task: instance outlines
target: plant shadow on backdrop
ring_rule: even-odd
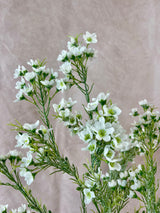
[[[16,138],[16,150],[9,151],[5,156],[0,155],[0,172],[9,180],[6,182],[0,182],[0,185],[4,185],[19,191],[24,197],[27,202],[17,209],[8,210],[8,204],[0,205],[0,212],[24,213],[29,212],[51,213],[52,211],[38,201],[32,193],[30,187],[36,176],[48,168],[53,167],[53,173],[60,172],[68,174],[73,183],[77,185],[77,189],[80,193],[81,207],[77,207],[77,212],[81,212],[86,213],[90,208],[90,202],[95,206],[92,212],[105,213],[119,213],[131,199],[136,199],[142,202],[138,210],[133,208],[136,213],[141,211],[149,213],[156,213],[160,212],[160,200],[157,196],[158,184],[155,179],[157,164],[154,158],[154,154],[159,148],[160,138],[159,134],[160,130],[160,114],[153,105],[144,100],[139,102],[139,108],[133,108],[130,114],[135,120],[128,135],[118,120],[121,110],[113,103],[109,97],[109,93],[101,93],[95,98],[90,99],[90,95],[92,91],[93,85],[88,85],[87,80],[88,67],[87,62],[95,56],[95,49],[89,46],[97,42],[97,37],[95,33],[91,34],[87,32],[71,38],[67,45],[68,50],[63,50],[57,60],[63,63],[59,66],[59,73],[64,77],[58,77],[58,73],[46,67],[46,62],[32,59],[28,62],[28,69],[19,65],[14,74],[15,79],[20,79],[16,84],[17,93],[15,102],[22,101],[26,101],[34,105],[39,114],[40,119],[33,124],[26,123],[22,124],[17,121],[11,125],[17,133]],[[69,159],[61,154],[58,147],[58,142],[55,137],[52,122],[49,118],[50,111],[54,113],[53,117],[61,121],[68,129],[73,137],[79,137],[84,144],[83,150],[90,152],[90,160],[84,163],[85,173],[80,175],[78,169],[75,165],[70,163]],[[59,104],[54,103],[54,97],[60,93],[68,90],[74,86],[85,96],[86,101],[83,105],[83,113],[75,111],[77,101],[73,101],[71,97],[67,100],[62,98]],[[136,166],[130,163],[138,156],[142,157],[144,164]],[[104,172],[101,166],[102,162],[107,169],[107,173]],[[23,177],[26,180],[25,185],[22,184]],[[23,148],[23,154],[19,151]]]

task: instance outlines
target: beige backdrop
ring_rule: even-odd
[[[15,144],[15,133],[11,131],[7,124],[17,119],[22,122],[35,122],[38,117],[32,106],[22,103],[13,103],[16,94],[15,85],[16,80],[13,80],[13,74],[18,65],[25,65],[30,58],[47,58],[48,66],[58,70],[57,56],[65,46],[68,39],[67,35],[74,35],[88,31],[97,33],[98,37],[98,43],[94,46],[98,51],[97,58],[90,63],[89,72],[89,83],[95,82],[95,86],[92,95],[95,96],[102,91],[110,91],[112,100],[124,111],[120,117],[122,123],[128,131],[129,129],[131,120],[128,115],[132,107],[136,107],[139,100],[146,98],[153,103],[160,107],[160,88],[159,84],[160,74],[160,0],[0,0],[0,104],[0,116],[1,120],[0,133],[1,137],[0,144],[0,154],[6,154]],[[79,194],[75,190],[75,185],[72,184],[67,175],[58,174],[48,177],[49,170],[45,174],[37,176],[36,180],[32,186],[34,194],[55,213],[78,213],[80,204]],[[62,152],[83,171],[82,163],[87,159],[87,154],[80,151],[84,144],[76,138],[71,139],[68,133],[60,123],[56,123],[54,126],[56,133],[56,139]],[[11,208],[15,208],[21,205],[24,201],[20,194],[4,187],[0,187],[0,204],[9,204]],[[75,90],[71,92],[73,98],[79,97],[80,102],[85,102],[84,98],[79,95],[79,91]],[[127,206],[130,213],[133,213],[133,205],[139,205],[134,201]]]

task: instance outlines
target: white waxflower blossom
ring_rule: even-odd
[[[21,88],[16,95],[16,100],[13,101],[16,102],[23,100],[24,99],[25,99],[23,92],[23,90]]]
[[[53,130],[52,128],[48,129],[44,126],[42,124],[39,129],[36,130],[37,134],[39,131],[43,131],[42,132],[44,136],[44,139],[47,140],[49,139],[49,132]]]
[[[67,108],[66,109],[59,111],[59,116],[63,117],[62,118],[62,119],[65,118],[69,117],[71,115],[71,111]]]
[[[37,60],[29,59],[31,60],[26,63],[31,66],[38,65],[38,61]]]
[[[24,86],[23,91],[25,95],[30,96],[32,94],[33,90],[33,86],[28,84],[27,86]]]
[[[122,172],[120,172],[120,177],[121,179],[129,177],[128,176],[128,172],[126,171]]]
[[[135,195],[134,191],[130,190],[130,192],[128,196],[128,198],[133,198],[134,194]]]
[[[24,134],[19,134],[15,137],[17,141],[17,143],[16,147],[29,148],[29,144],[28,146],[29,142],[29,140],[30,138],[28,134],[26,133],[22,133]]]
[[[85,186],[89,188],[92,188],[95,184],[95,182],[91,180],[86,180],[85,182]]]
[[[22,73],[23,74],[25,70],[26,72],[26,68],[23,66],[18,65],[18,67],[15,71],[14,76],[15,79],[19,77],[21,74]]]
[[[113,170],[120,171],[121,170],[121,166],[117,161],[116,163],[117,159],[113,159],[113,160],[109,162],[108,167],[109,165],[109,169],[113,171]]]
[[[95,54],[95,49],[93,48],[86,48],[84,52],[85,52],[85,54],[89,57],[93,57]]]
[[[91,153],[89,154],[93,154],[95,152],[96,148],[96,140],[92,140],[94,141],[90,141],[88,147],[87,145],[87,150]]]
[[[24,77],[26,81],[33,81],[36,77],[37,76],[35,72],[27,72]]]
[[[92,141],[93,135],[90,129],[88,128],[86,128],[84,129],[78,133],[79,138],[85,142],[87,142],[88,143],[91,139]]]
[[[57,61],[63,61],[68,57],[67,52],[66,50],[62,50],[61,54],[58,56]]]
[[[54,72],[52,67],[50,71],[51,73],[51,79],[56,79],[58,76],[58,72]]]
[[[130,169],[129,171],[130,179],[133,180],[135,179],[136,173],[134,170]]]
[[[69,119],[65,124],[66,125],[74,126],[76,123],[76,117],[72,114],[70,114]]]
[[[115,153],[115,152],[107,146],[105,146],[104,151],[104,156],[108,161],[112,161],[113,157],[114,159]]]
[[[92,142],[91,140],[86,148],[82,148],[82,150],[87,150],[91,153],[89,154],[93,154],[95,152],[96,148],[96,140],[92,140]]]
[[[67,74],[71,72],[72,68],[71,63],[67,61],[68,62],[66,62],[60,66],[59,71],[64,72],[62,73]]]
[[[121,151],[121,152],[130,150],[132,147],[132,143],[129,141],[123,141],[122,143],[122,141],[118,143],[117,144],[115,139],[114,141],[113,139],[114,147],[116,150],[117,151]]]
[[[31,172],[26,170],[26,169],[22,167],[21,169],[20,167],[20,173],[19,173],[21,177],[24,177],[27,184],[28,185],[30,185],[33,181],[34,180]]]
[[[57,79],[56,82],[56,87],[57,89],[62,91],[62,92],[67,89],[67,87],[63,79]]]
[[[108,186],[111,188],[116,186],[117,184],[118,183],[114,180],[112,180],[108,182]]]
[[[137,173],[139,173],[142,169],[142,165],[140,164],[139,163],[135,171]]]
[[[87,33],[83,35],[83,38],[87,44],[93,43],[97,43],[97,35],[94,33],[92,34],[88,32],[85,32]]]
[[[8,155],[11,156],[16,157],[22,154],[16,150],[12,150],[10,151],[9,151]]]
[[[140,101],[139,100],[139,104],[140,106],[149,105],[147,100],[145,99]]]
[[[40,81],[42,85],[46,86],[47,87],[52,87],[55,83],[55,81],[53,80],[43,80],[45,81]]]
[[[141,186],[141,182],[135,178],[134,180],[134,184],[132,186],[131,184],[131,189],[134,190],[136,190],[140,188]]]
[[[99,101],[98,103],[98,100],[95,101],[87,104],[87,107],[84,108],[88,111],[92,111],[96,109],[98,105]]]
[[[92,128],[93,128],[93,129],[96,133],[96,139],[99,140],[103,140],[107,142],[110,141],[111,137],[110,135],[112,135],[114,131],[114,129],[111,124],[107,122],[106,124],[105,121],[104,117],[100,117],[98,122],[97,120]]]
[[[103,107],[105,117],[106,116],[114,116],[112,117],[118,118],[118,115],[122,114],[121,113],[120,107],[119,109],[117,106],[113,105],[108,108],[105,104]]]
[[[85,202],[84,200],[85,204],[89,204],[92,200],[94,197],[95,199],[95,195],[93,191],[90,191],[90,189],[86,189],[82,190],[84,191],[85,198]]]
[[[0,205],[0,213],[1,213],[6,210],[7,210],[8,206],[8,204],[4,205]]]
[[[0,161],[4,161],[7,160],[8,156],[4,155],[0,155]]]
[[[97,99],[99,102],[107,100],[110,94],[111,93],[104,94],[106,93],[101,92],[103,93],[99,93],[97,97]]]
[[[29,152],[27,152],[27,157],[23,157],[22,160],[21,168],[22,167],[28,167],[30,164],[32,160],[32,154],[29,150]]]
[[[22,213],[26,211],[26,205],[24,204],[22,204],[21,207],[18,208],[18,213]],[[27,212],[28,212],[28,211],[27,210]]]
[[[134,116],[140,115],[138,113],[138,109],[136,108],[132,108],[131,110],[131,114],[130,112],[129,115]]]
[[[70,37],[70,41],[67,42],[68,51],[69,50],[70,50],[77,45],[76,42],[75,38],[74,37]]]
[[[79,46],[77,47],[73,47],[71,48],[69,53],[71,57],[72,55],[76,57],[76,56],[80,56],[85,52],[86,48],[85,46],[81,46],[83,47]]]
[[[117,180],[118,184],[119,185],[123,187],[125,187],[127,183],[127,182],[128,181],[119,179]]]
[[[31,130],[31,131],[35,129],[39,126],[39,120],[38,120],[33,124],[25,123],[23,126],[23,128],[27,130]]]
[[[36,68],[32,67],[33,70],[38,74],[42,72],[45,72],[46,66],[41,66],[43,67],[38,67]]]
[[[22,89],[24,87],[25,83],[25,81],[23,77],[21,77],[21,81],[17,81],[16,84],[15,88],[18,89]]]

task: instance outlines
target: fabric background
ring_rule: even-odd
[[[75,36],[80,33],[84,33],[87,31],[96,33],[98,37],[98,43],[94,46],[97,50],[97,57],[90,62],[88,80],[89,84],[96,83],[91,97],[96,97],[99,92],[105,91],[110,91],[112,100],[121,108],[123,112],[120,117],[120,121],[128,131],[132,120],[129,116],[130,109],[137,106],[138,101],[146,98],[159,108],[160,104],[160,85],[159,81],[160,77],[160,15],[160,1],[154,0],[63,0],[0,0],[0,104],[0,114],[1,122],[0,133],[1,137],[0,144],[0,154],[4,154],[15,147],[15,133],[11,131],[7,124],[17,119],[24,124],[26,122],[33,123],[38,119],[38,115],[31,105],[23,102],[13,103],[16,94],[15,85],[16,80],[13,80],[13,74],[18,65],[25,65],[30,58],[39,59],[47,58],[48,66],[58,70],[59,63],[56,61],[57,57],[61,50],[66,48],[66,43],[69,35]],[[33,193],[54,212],[59,213],[79,213],[80,199],[76,187],[69,179],[67,175],[58,174],[51,176],[47,175],[53,170],[51,169],[37,176],[35,181],[32,185]],[[85,171],[82,165],[88,157],[86,152],[81,152],[83,144],[77,137],[71,138],[67,130],[59,123],[57,122],[53,125],[56,133],[56,139],[62,153],[69,157],[70,161],[77,165],[81,172]],[[9,204],[10,208],[15,208],[25,202],[19,193],[5,187],[0,187],[0,204]],[[63,96],[71,96],[84,104],[85,99],[75,88],[69,95],[64,93]],[[134,212],[134,205],[139,206],[138,202],[133,200],[129,203],[124,211]],[[57,103],[61,99],[56,99]],[[159,161],[158,154],[156,159]]]

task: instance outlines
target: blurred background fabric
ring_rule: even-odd
[[[63,48],[65,50],[69,35],[75,36],[80,33],[88,32],[97,34],[98,43],[92,46],[97,50],[97,54],[96,58],[89,62],[88,81],[91,86],[93,81],[95,85],[92,93],[92,97],[96,97],[99,92],[110,92],[113,103],[117,104],[123,111],[119,119],[128,132],[133,121],[129,114],[132,108],[136,107],[139,101],[145,98],[160,108],[160,12],[160,1],[156,0],[52,0],[0,0],[0,109],[0,134],[1,138],[0,143],[0,154],[5,154],[16,145],[15,134],[7,124],[11,122],[14,123],[16,119],[23,123],[33,123],[38,119],[38,115],[33,106],[24,102],[13,103],[16,93],[15,85],[16,81],[13,77],[14,70],[20,65],[24,65],[31,59],[40,59],[47,58],[47,67],[53,67],[56,72],[60,64],[57,61],[57,57]],[[80,212],[80,198],[75,186],[67,175],[61,173],[49,176],[52,168],[37,176],[34,182],[31,186],[34,194],[41,202],[46,204],[49,209],[56,213],[76,213]],[[65,128],[62,123],[53,121],[57,144],[59,145],[61,153],[68,157],[79,169],[81,173],[84,171],[83,163],[89,158],[88,154],[80,149],[84,147],[83,142],[76,137],[71,138],[69,132]],[[17,208],[25,201],[19,192],[0,186],[0,204],[9,204],[9,208]],[[80,104],[85,103],[84,97],[75,89],[68,94],[64,93],[63,96],[66,97],[72,96],[73,100],[78,99]],[[138,201],[132,200],[123,211],[134,212],[134,205],[139,206]],[[57,104],[61,97],[54,100]],[[0,174],[0,180],[4,178]],[[160,157],[156,156],[159,162]]]

